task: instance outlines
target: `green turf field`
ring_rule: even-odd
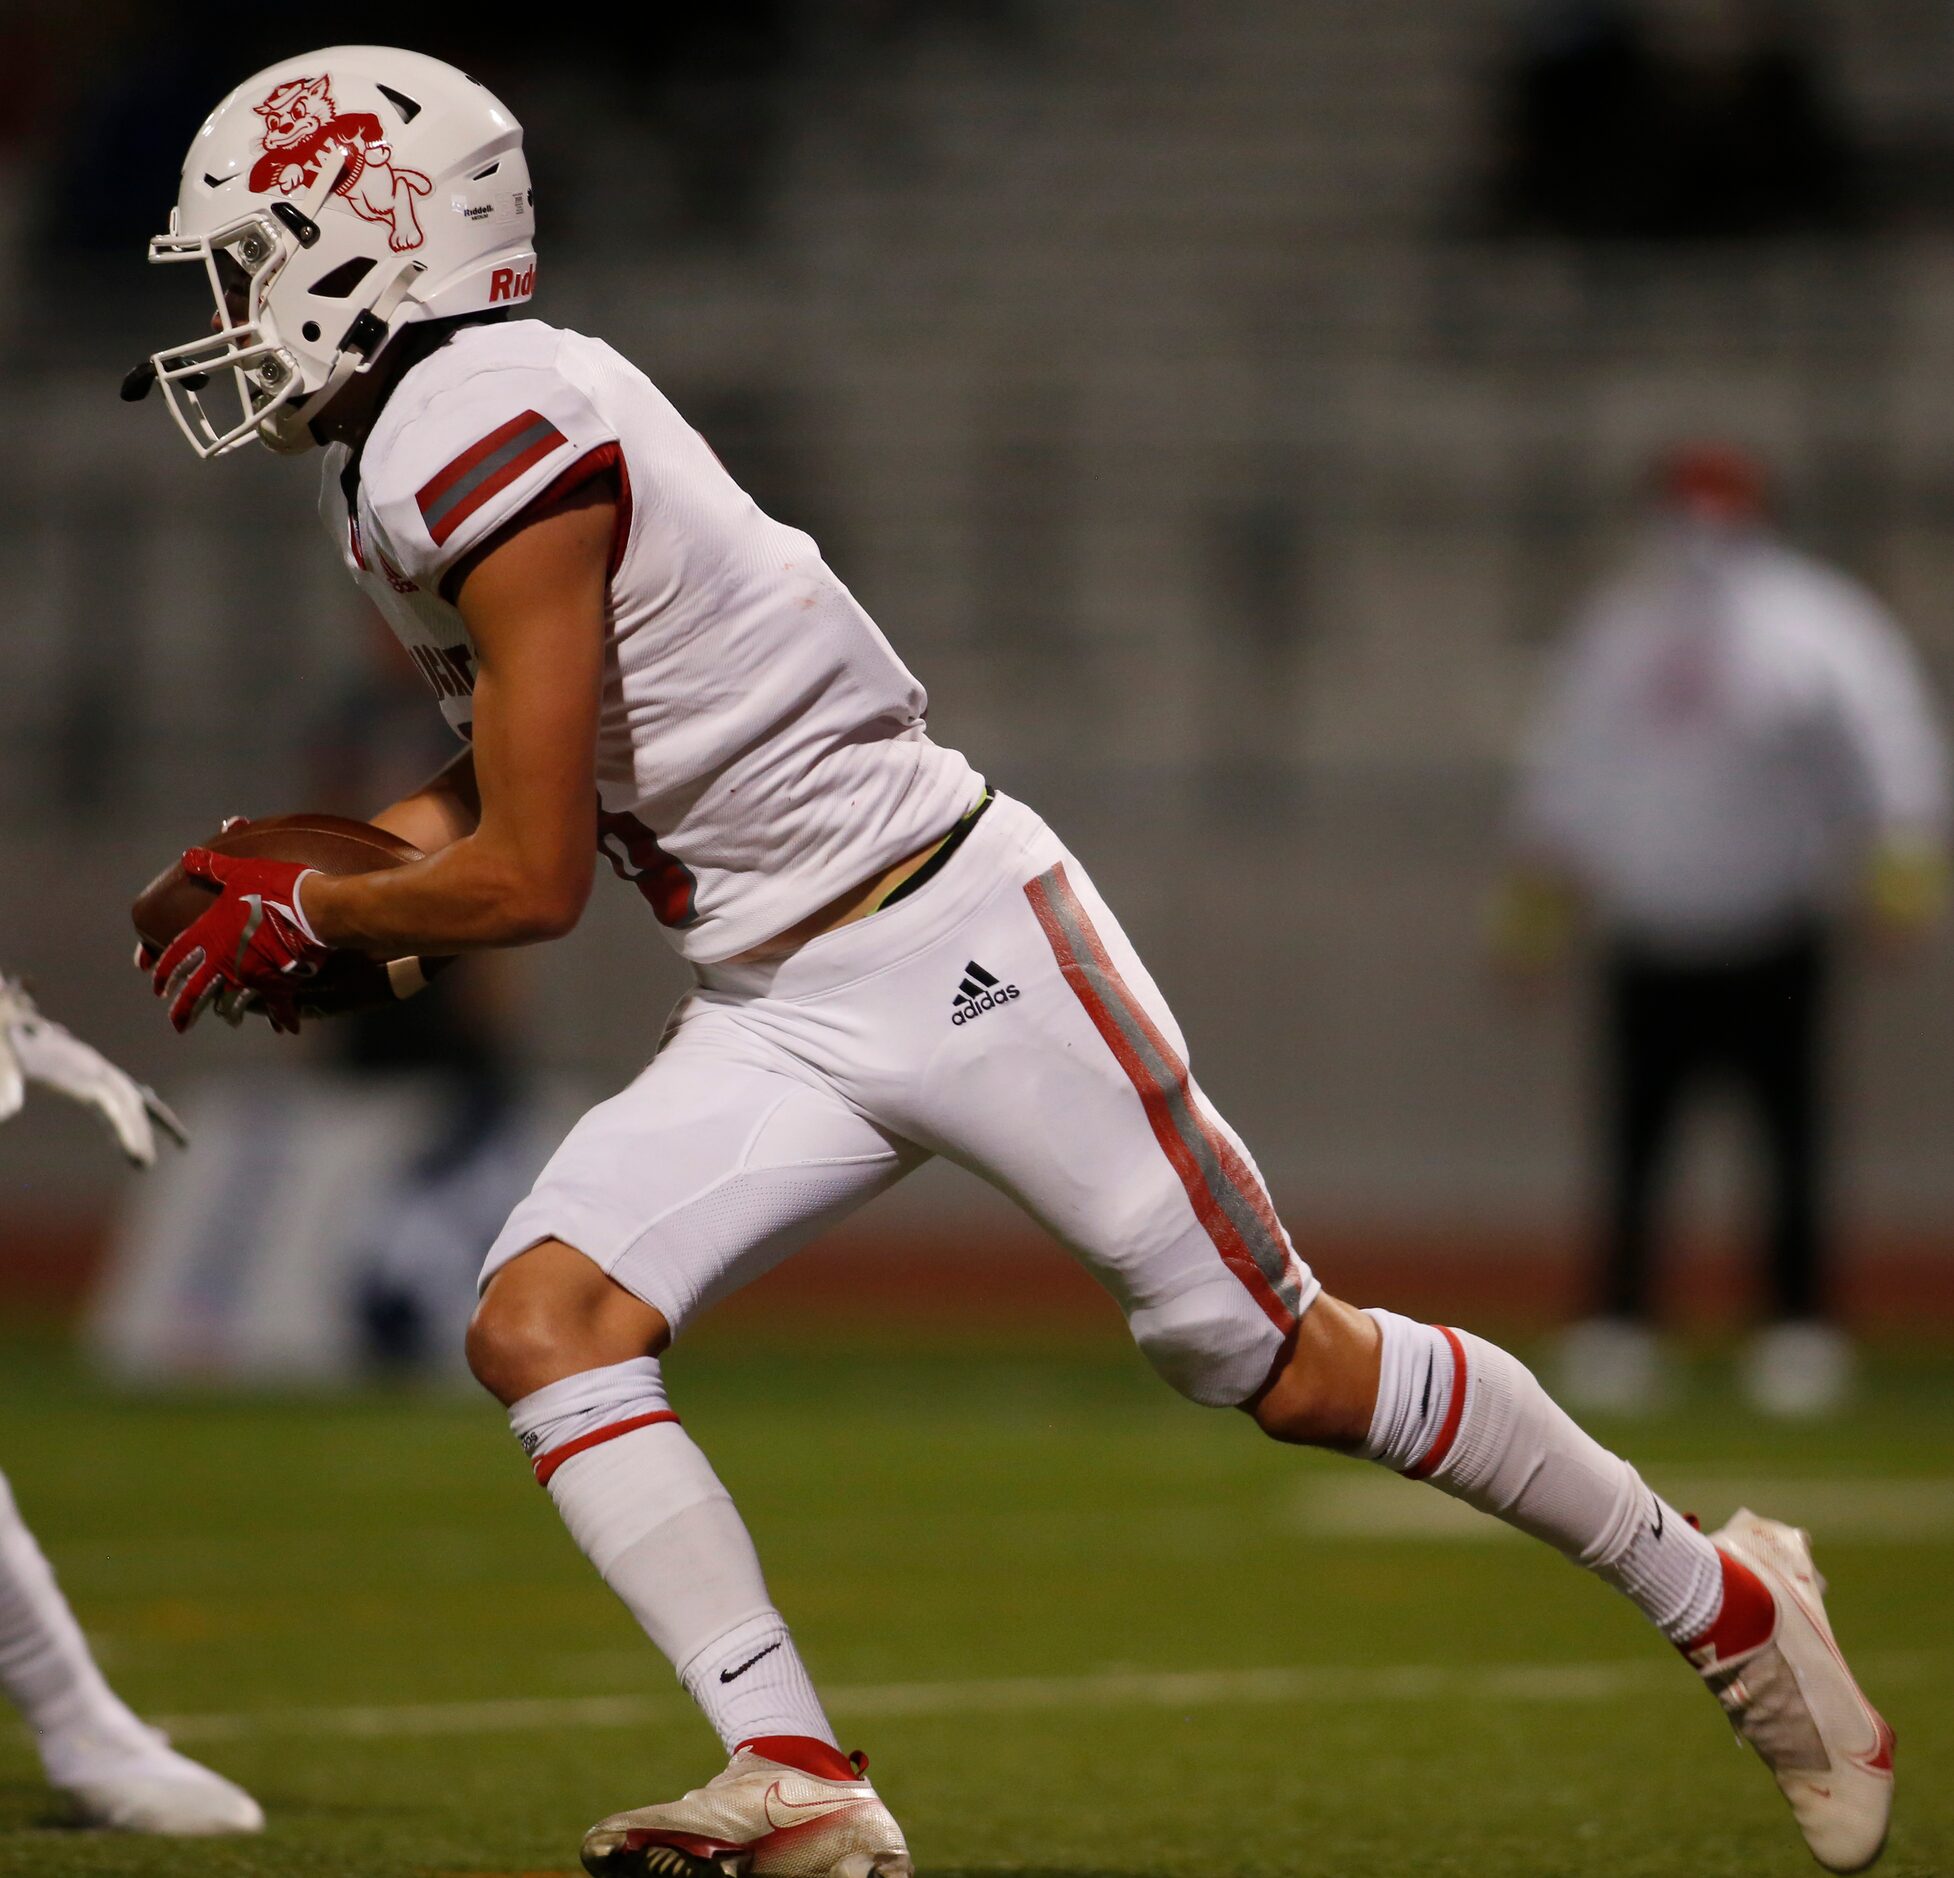
[[[1767,1778],[1627,1605],[1524,1541],[1460,1533],[1437,1496],[1357,1465],[1277,1450],[1236,1417],[1180,1406],[1117,1344],[1005,1362],[871,1345],[835,1354],[740,1353],[719,1342],[672,1361],[674,1397],[740,1500],[847,1744],[865,1746],[925,1873],[1740,1874],[1813,1871]],[[0,1343],[0,1458],[123,1692],[263,1799],[273,1824],[262,1841],[166,1845],[61,1831],[24,1740],[0,1722],[0,1873],[343,1877],[572,1873],[582,1827],[613,1808],[668,1797],[716,1769],[716,1745],[571,1546],[485,1399],[148,1402],[108,1398],[43,1349]],[[1815,1525],[1842,1635],[1900,1734],[1901,1808],[1886,1871],[1954,1872],[1954,1366],[1893,1357],[1850,1422],[1808,1435],[1762,1427],[1706,1382],[1692,1412],[1645,1424],[1631,1441],[1656,1483],[1712,1519],[1754,1478],[1757,1504]]]

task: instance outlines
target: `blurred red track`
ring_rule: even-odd
[[[787,1325],[810,1322],[1080,1333],[1118,1328],[1112,1305],[1074,1262],[1039,1233],[900,1235],[872,1227],[838,1232],[713,1311],[714,1321]],[[1333,1291],[1358,1303],[1389,1306],[1431,1318],[1483,1319],[1518,1325],[1558,1322],[1581,1308],[1583,1271],[1574,1234],[1533,1228],[1514,1230],[1344,1226],[1295,1228],[1298,1245]],[[1863,1329],[1944,1332],[1954,1327],[1954,1235],[1865,1230],[1850,1234],[1838,1278],[1844,1315]],[[14,1219],[0,1231],[0,1314],[63,1317],[79,1308],[103,1262],[104,1234],[98,1223]],[[1742,1322],[1750,1293],[1746,1261],[1733,1241],[1682,1237],[1672,1247],[1665,1293],[1668,1315],[1681,1324],[1710,1326]]]

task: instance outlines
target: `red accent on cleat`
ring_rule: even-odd
[[[1776,1627],[1776,1602],[1761,1577],[1721,1547],[1717,1548],[1722,1570],[1722,1599],[1716,1617],[1702,1634],[1681,1647],[1685,1655],[1707,1667],[1728,1661],[1768,1641]]]
[[[1877,1735],[1877,1746],[1873,1754],[1862,1763],[1869,1771],[1882,1772],[1890,1775],[1893,1771],[1896,1736],[1889,1724],[1875,1712],[1874,1717]]]
[[[813,1737],[789,1736],[770,1736],[746,1739],[737,1745],[735,1752],[750,1750],[766,1758],[818,1778],[844,1782],[859,1779],[859,1772],[838,1749]],[[862,1769],[867,1767],[863,1756]]]

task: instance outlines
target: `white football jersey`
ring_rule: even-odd
[[[462,618],[441,589],[458,561],[540,496],[614,466],[622,495],[608,604],[609,648],[598,738],[593,838],[619,874],[635,883],[684,957],[713,963],[747,951],[946,832],[975,803],[983,786],[966,759],[928,739],[925,692],[805,534],[769,519],[732,479],[706,443],[640,371],[605,344],[537,320],[465,328],[405,374],[362,447],[354,480],[346,445],[328,450],[321,511],[350,569],[423,671],[457,733],[470,734],[475,654]]]

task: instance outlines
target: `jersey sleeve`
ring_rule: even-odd
[[[1611,591],[1590,602],[1551,657],[1540,700],[1526,730],[1507,827],[1507,846],[1517,861],[1580,873],[1587,863],[1593,843],[1595,798],[1610,787],[1605,771],[1610,727],[1627,703],[1618,650],[1620,629],[1612,625],[1620,606]]]
[[[543,494],[599,460],[615,459],[617,434],[578,387],[553,369],[501,367],[439,393],[403,421],[375,463],[370,449],[364,476],[369,500],[408,577],[427,592],[439,592],[446,575],[467,555]]]
[[[1921,837],[1944,841],[1950,818],[1949,754],[1939,715],[1918,658],[1899,625],[1868,596],[1834,596],[1826,646],[1838,725],[1859,789],[1859,805],[1875,833],[1882,837]]]

